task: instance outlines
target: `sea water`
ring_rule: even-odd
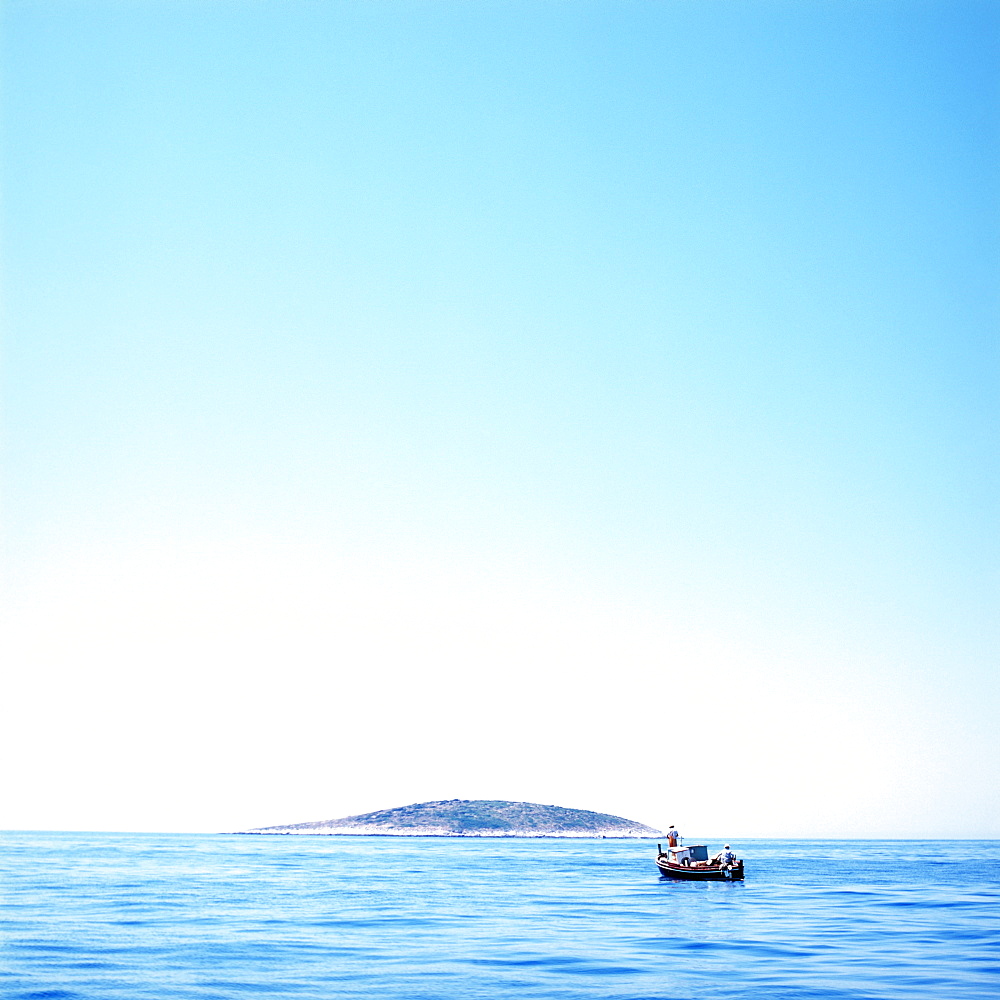
[[[3,836],[0,996],[22,1000],[233,1000],[237,998],[453,1000],[618,998],[622,1000],[868,998],[955,1000],[999,997],[1000,842],[733,841],[746,863],[746,882],[672,882],[658,876],[654,841],[473,839],[363,837],[10,833]]]

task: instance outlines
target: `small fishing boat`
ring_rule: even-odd
[[[669,847],[665,853],[659,843],[656,864],[662,875],[676,879],[693,880],[735,881],[744,879],[744,864],[742,859],[737,859],[731,864],[725,865],[718,861],[709,859],[707,847],[703,845],[692,845],[681,847]]]

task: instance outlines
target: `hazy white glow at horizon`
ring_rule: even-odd
[[[913,833],[883,811],[887,799],[927,824],[943,801],[975,795],[975,760],[957,760],[969,777],[963,786],[934,773],[949,757],[948,715],[933,723],[918,691],[862,664],[848,670],[820,660],[807,671],[771,646],[768,655],[670,621],[665,615],[553,587],[552,581],[490,578],[486,566],[466,576],[399,559],[380,569],[323,553],[290,549],[210,551],[204,545],[191,552],[145,549],[140,560],[117,566],[90,556],[66,572],[61,590],[29,595],[36,616],[19,615],[20,654],[29,666],[13,681],[11,703],[22,707],[7,733],[12,745],[28,749],[33,763],[11,782],[12,801],[38,799],[37,769],[50,775],[43,804],[34,806],[44,828],[71,810],[85,828],[221,829],[327,817],[331,800],[350,813],[431,797],[514,798],[607,808],[665,827],[672,812],[701,817],[701,830],[732,835],[821,834],[835,826],[849,836]],[[672,760],[691,772],[663,795],[649,783]],[[740,697],[731,702],[719,698],[720,685],[731,682]],[[99,563],[106,575],[83,586],[82,575]],[[671,696],[684,693],[696,709],[671,707]],[[805,818],[790,816],[789,801]]]

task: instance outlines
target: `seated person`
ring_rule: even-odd
[[[736,856],[730,849],[730,845],[726,844],[723,850],[719,852],[712,858],[711,863],[714,866],[726,866],[734,864],[737,860]]]

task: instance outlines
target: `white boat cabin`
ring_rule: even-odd
[[[690,845],[685,847],[668,848],[669,861],[673,863],[686,866],[698,861],[708,861],[708,850],[706,845]]]

